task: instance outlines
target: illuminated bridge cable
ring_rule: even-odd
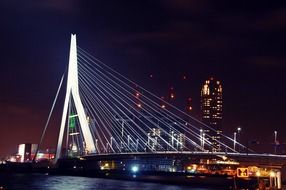
[[[106,123],[110,125],[108,126],[112,126],[111,122],[110,124],[111,119],[107,119],[113,117],[104,116],[105,123],[100,119],[99,115],[103,116],[103,112],[106,116],[106,110],[102,109],[100,105],[102,101],[99,100],[98,97],[94,96],[88,92],[91,92],[87,90],[84,90],[84,93],[87,93],[87,94],[83,96],[88,96],[87,101],[91,101],[92,99],[96,98],[96,100],[92,100],[94,101],[88,104],[95,106],[96,106],[96,109],[94,109],[92,106],[91,108],[89,112],[92,116],[93,115],[93,112],[91,110],[96,110],[98,111],[94,114],[98,115],[95,117],[93,116],[95,118],[99,118],[99,122],[102,124],[97,123],[99,124],[96,125],[101,126],[105,126],[106,124]],[[87,82],[87,84],[85,83],[83,83],[82,87],[85,88],[90,88],[85,86],[90,83]],[[81,76],[80,78],[80,82],[82,82]],[[105,136],[106,141],[108,140]],[[106,127],[105,130],[106,131],[107,131]],[[110,133],[109,134],[110,136]]]
[[[114,122],[116,118],[114,116],[110,115],[109,114],[109,118],[114,118]],[[112,109],[112,106],[109,108]],[[117,124],[119,124],[118,121]],[[107,110],[109,110],[108,108]],[[101,96],[101,95],[100,94],[100,96]],[[104,99],[103,100],[104,102]],[[100,102],[101,102],[101,101],[100,100]],[[110,112],[109,111],[109,113],[110,113]],[[118,116],[118,113],[117,114]],[[135,132],[136,132],[136,131],[135,130]],[[117,132],[117,134],[118,134],[118,133]],[[140,136],[139,135],[139,137],[140,137]]]
[[[106,97],[102,99],[103,100],[98,102],[106,102],[105,99],[108,99]],[[107,108],[108,111],[109,109],[113,110],[113,107],[111,105],[108,110]],[[110,117],[108,118],[114,118],[114,116]],[[100,98],[102,95],[99,95]],[[118,116],[118,113],[117,114]],[[135,130],[135,132],[136,132],[136,131]],[[140,137],[140,136],[139,135],[139,137]]]
[[[50,119],[52,115],[54,108],[55,105],[60,91],[63,81],[65,74],[66,71],[65,71],[61,78],[59,86],[57,91],[56,94],[55,98],[52,105],[51,109],[49,113],[48,118],[45,125],[44,129],[41,136],[40,141],[37,147],[33,160],[34,163],[35,161],[40,147],[41,147],[46,131],[49,124]]]
[[[93,120],[96,124],[99,127],[96,127],[97,131],[98,131],[98,135],[96,136],[100,141],[101,145],[103,149],[103,150],[107,150],[106,143],[107,141],[108,143],[108,139],[105,134],[105,133],[102,128],[101,126],[104,126],[104,123],[103,125],[101,119],[98,114],[100,113],[97,112],[92,112],[96,115],[91,114],[92,119],[93,118],[97,118]],[[87,102],[91,105],[93,105],[93,103],[90,103],[88,102],[92,100],[90,100],[92,96],[86,96],[88,97],[84,98],[86,101]],[[92,107],[94,106],[90,106],[90,109],[88,106],[88,110],[90,111],[95,108]],[[102,136],[103,134],[103,139],[101,138]],[[80,78],[79,79],[80,81]]]
[[[158,106],[157,105],[157,107],[158,107]]]
[[[157,107],[158,107],[158,106],[157,105]]]
[[[92,102],[94,103],[90,103],[88,104],[93,104],[95,107],[96,105],[95,109],[100,111],[97,112],[101,113],[99,108],[96,101]],[[88,113],[89,117],[95,118],[94,114],[90,111]],[[87,97],[87,101],[89,100],[91,96],[86,92],[83,92],[87,94],[83,96]],[[100,138],[101,135],[98,134],[94,134],[94,135],[97,140],[97,136]],[[103,124],[104,126],[104,122],[103,121],[100,125],[98,122],[98,127],[102,126]],[[104,117],[105,123],[109,124],[109,123]],[[102,140],[100,139],[101,144],[104,144]],[[107,140],[108,140],[105,136],[107,142]],[[98,149],[98,145],[96,148]],[[88,110],[90,110],[89,108]],[[96,127],[95,129],[97,129]]]
[[[102,89],[108,89],[110,89],[106,87],[106,86]],[[119,92],[120,94],[120,91]],[[134,103],[133,102],[133,104],[134,104]]]
[[[110,88],[106,88],[106,86],[105,85],[104,89],[108,89]],[[146,110],[144,108],[145,106],[141,109]],[[104,80],[103,79],[103,81],[104,81]],[[120,91],[119,92],[120,94]],[[133,103],[134,105],[134,102]]]
[[[86,53],[88,58],[94,63],[99,64],[99,63],[106,68],[115,73],[124,79],[128,81],[132,84],[135,85],[144,91],[148,93],[158,99],[161,99],[152,93],[148,91],[139,85],[127,78],[122,75],[116,71],[114,70],[110,67],[106,65],[101,61],[96,58],[85,51],[79,47],[79,52],[81,52],[82,51],[85,55]],[[203,125],[213,131],[215,131],[214,129],[206,125],[195,118],[194,118],[182,111],[172,105],[167,102],[166,102],[163,100],[168,106],[170,106],[183,114],[189,117]],[[226,136],[229,140],[231,140],[233,139]]]
[[[230,150],[232,150],[234,149],[230,148],[230,146],[224,146],[226,147]],[[233,139],[226,136],[224,137],[227,137],[227,139],[233,141]],[[236,142],[237,145],[242,146],[244,145],[239,144],[241,143]],[[216,140],[219,144],[223,144],[221,143]],[[200,128],[196,129],[199,130],[199,129]],[[208,135],[207,133],[206,136]],[[221,135],[224,136],[223,134]]]
[[[108,119],[105,115],[105,110],[103,110],[99,104],[100,103],[96,100],[89,104],[91,104],[96,107],[94,108],[99,111],[97,112],[98,116],[97,118],[100,118],[99,121],[101,124],[97,127],[109,125],[111,126],[112,125]],[[92,117],[95,117],[93,113],[91,111],[89,112]],[[110,132],[106,130],[106,126],[104,130],[108,132],[109,136],[111,136],[111,133]],[[90,100],[92,96],[88,94],[86,96],[90,98],[88,99]],[[107,142],[111,139],[108,139],[104,134],[106,141]],[[114,147],[109,147],[113,150],[114,152],[113,148]]]
[[[105,126],[106,125],[110,126],[114,126],[114,124],[111,124],[112,120],[110,118],[112,117],[108,117],[106,111],[107,110],[102,109],[102,105],[99,104],[102,104],[100,100],[96,97],[94,97],[90,94],[88,94],[89,100],[94,99],[92,98],[96,98],[98,100],[93,100],[92,104],[91,102],[90,104],[97,107],[95,108],[97,109],[93,109],[98,111],[98,113],[97,114],[101,116],[102,118],[103,116],[103,120],[101,120],[101,125]],[[112,133],[108,132],[110,136],[112,135],[110,134]],[[87,85],[83,83],[83,86]],[[81,77],[80,80],[81,82]],[[106,126],[105,128],[106,131]],[[112,130],[114,131],[113,128]]]
[[[98,123],[98,125],[106,126],[104,125],[108,124],[106,125],[111,125],[110,121],[108,121],[108,118],[104,116],[103,115],[104,110],[101,109],[99,104],[101,103],[97,100],[93,100],[92,102],[92,99],[96,98],[98,98],[93,96],[88,92],[90,91],[84,90],[85,95],[83,96],[87,96],[86,101],[88,101],[90,105],[96,106],[96,109],[93,108],[93,107],[89,109],[89,113],[92,117],[97,118],[99,118],[99,121],[101,124]],[[95,117],[92,111],[93,110],[99,110],[96,112],[97,116]],[[83,83],[82,88],[86,88],[85,85],[87,84]],[[105,138],[107,142],[108,139],[109,138]],[[82,79],[80,77],[80,83]],[[103,117],[103,120],[100,118]],[[99,117],[100,116],[102,117]],[[109,134],[110,136],[110,133]]]
[[[105,86],[104,88],[103,86],[103,90],[108,89],[109,89],[109,88]],[[119,93],[120,93],[120,92],[119,91]],[[122,99],[121,98],[121,100],[122,100]],[[123,101],[124,101],[124,100],[123,99]]]
[[[84,68],[86,69],[86,75],[97,75],[101,74],[106,79],[101,79],[103,80],[101,85],[106,84],[104,85],[108,86],[111,90],[114,85],[115,79],[117,79],[115,84],[121,86],[122,89],[124,86],[134,92],[136,89],[130,86],[134,86],[140,87],[140,91],[146,94],[148,94],[152,97],[158,100],[162,101],[162,99],[157,97],[153,94],[143,88],[132,81],[123,76],[92,56],[88,54],[83,50],[80,47],[78,57],[84,62],[88,62],[88,67]],[[200,135],[199,131],[202,127],[195,127],[194,124],[187,122],[177,115],[173,113],[166,109],[167,114],[165,114],[165,120],[167,117],[169,121],[176,121],[179,125],[175,127],[182,128],[184,132],[195,135],[194,137],[198,140],[200,139]],[[155,102],[146,96],[142,96],[143,101],[149,101],[148,105],[146,102],[142,103],[143,107],[141,108],[149,114],[150,112],[155,111],[157,115],[161,115],[160,117],[156,117],[153,113],[152,117],[163,123],[161,111],[156,110],[160,104]],[[209,128],[210,130],[214,130],[189,115],[185,113],[168,103],[164,101],[165,104],[169,107],[182,114],[186,116],[196,122],[200,125]],[[97,74],[91,73],[90,68],[93,66],[102,72],[106,72],[104,74],[97,72]],[[218,141],[219,144],[224,147],[235,152],[231,147],[225,144]],[[233,141],[233,139],[226,136],[222,134],[222,136],[231,141]],[[134,102],[129,101],[127,105],[132,107],[132,103],[134,106]],[[209,140],[205,139],[206,144],[211,145]],[[190,126],[196,130],[197,132],[190,130]],[[126,82],[123,82],[122,79],[119,79],[118,76],[124,79]],[[236,142],[240,146],[244,146],[237,142]],[[94,80],[92,77],[88,80]],[[127,82],[131,83],[131,85],[125,83]],[[91,67],[91,62],[94,63]],[[87,74],[87,71],[89,71],[89,74]],[[111,80],[113,83],[111,86]],[[133,97],[128,98],[134,98],[134,94]],[[169,117],[172,115],[174,117]],[[115,73],[117,76],[114,76]],[[199,147],[198,143],[196,143],[198,146]],[[143,117],[142,115],[139,117]],[[113,78],[114,80],[110,79]],[[167,126],[165,122],[166,127]],[[187,126],[184,125],[187,124]],[[117,89],[118,91],[118,86]]]
[[[89,117],[91,117],[90,122],[90,128],[95,129],[90,131],[93,132],[94,130],[94,133],[92,133],[93,137],[94,137],[96,142],[95,141],[96,150],[97,148],[97,153],[100,153],[101,151],[101,149],[99,147],[97,142],[99,141],[102,147],[105,149],[105,145],[102,139],[100,134],[99,133],[101,132],[101,128],[95,127],[96,126],[100,126],[100,125],[97,120],[94,119],[95,117],[93,113],[92,114],[91,110],[94,107],[90,106],[91,108],[88,107],[86,108],[88,112]],[[86,95],[84,89],[82,92],[83,102],[85,102],[85,105],[91,104],[91,105],[93,104],[88,102],[90,102],[90,97],[93,97],[88,94],[89,95]],[[80,85],[80,89],[84,88],[84,84],[82,85]]]

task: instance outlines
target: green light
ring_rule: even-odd
[[[77,114],[74,114],[69,116],[70,121],[69,124],[69,128],[73,129],[74,127],[75,129],[75,119],[77,116]]]

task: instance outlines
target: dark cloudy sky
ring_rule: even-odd
[[[286,102],[286,81],[285,77],[286,69],[286,4],[282,1],[238,1],[220,0],[216,1],[204,0],[108,0],[101,1],[49,0],[38,1],[1,0],[0,5],[0,62],[0,157],[15,152],[17,144],[27,142],[37,143],[43,128],[61,76],[68,62],[69,41],[71,33],[76,33],[78,38],[78,45],[123,74],[136,81],[143,86],[162,97],[172,85],[178,92],[178,101],[184,102],[185,97],[192,96],[194,109],[193,113],[196,117],[199,112],[199,100],[200,88],[204,80],[212,76],[222,81],[224,101],[224,131],[230,135],[238,125],[243,127],[242,135],[244,139],[257,139],[269,147],[273,137],[273,131],[277,129],[280,142],[286,142],[286,118],[285,114]],[[59,105],[48,133],[49,137],[45,144],[51,147],[55,146],[60,115],[61,105]],[[183,75],[187,75],[187,81],[180,80]],[[152,74],[153,78],[148,77]]]

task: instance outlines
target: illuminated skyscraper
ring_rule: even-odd
[[[220,136],[222,132],[222,87],[221,82],[214,79],[215,78],[211,78],[208,80],[206,80],[202,87],[201,94],[201,107],[202,119],[203,123],[204,123],[215,130],[206,129],[208,128],[203,129],[205,134],[206,134],[208,139],[212,144],[210,151],[216,152],[221,151],[220,144],[219,145],[220,140]]]

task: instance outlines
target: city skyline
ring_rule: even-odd
[[[1,127],[0,142],[1,146],[0,156],[4,156],[16,150],[17,145],[25,142],[38,143],[42,131],[61,76],[68,63],[68,54],[70,33],[77,33],[80,46],[104,61],[108,65],[160,96],[167,94],[172,85],[176,91],[176,101],[181,101],[180,105],[184,105],[188,97],[192,98],[193,109],[192,114],[199,118],[200,96],[201,83],[212,75],[224,83],[224,132],[230,136],[239,125],[242,129],[241,140],[257,140],[265,143],[265,149],[259,150],[271,152],[274,135],[274,130],[278,131],[278,140],[285,142],[283,135],[286,131],[285,124],[284,110],[286,102],[284,98],[285,90],[285,41],[284,32],[286,27],[283,21],[285,17],[285,3],[279,2],[273,2],[266,4],[258,1],[248,2],[236,2],[232,4],[226,1],[215,4],[209,1],[160,1],[140,3],[136,2],[119,3],[114,0],[111,4],[90,2],[86,4],[66,1],[58,4],[53,0],[39,3],[6,1],[1,1],[1,18],[7,18],[0,21],[3,27],[1,32],[2,44],[0,74],[1,80],[0,113]],[[58,105],[56,114],[47,135],[53,136],[46,139],[46,144],[55,147],[58,132],[62,106]],[[258,136],[257,129],[263,131]],[[186,75],[186,79],[181,78]]]

